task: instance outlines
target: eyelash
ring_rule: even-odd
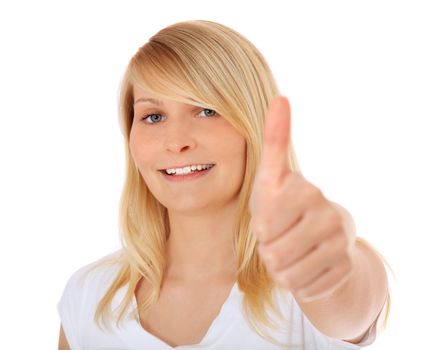
[[[157,113],[153,113],[155,114],[148,114],[142,117],[142,120],[147,120],[149,118],[154,115],[161,115]],[[207,110],[215,112],[215,114],[210,117],[214,117],[219,114],[214,110],[206,108],[205,108],[201,110],[201,112]],[[156,124],[157,122],[155,123],[151,122],[147,122],[150,124]]]

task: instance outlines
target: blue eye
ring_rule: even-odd
[[[217,114],[216,111],[215,111],[211,109],[204,109],[201,111],[210,111],[215,113],[210,116],[213,116]]]
[[[145,120],[149,120],[151,118],[149,117],[156,116],[156,120],[157,119],[158,119],[157,117],[163,117],[159,114],[150,114],[145,116],[141,119]],[[149,122],[147,123],[153,124],[157,123],[156,121],[154,122]]]
[[[144,120],[148,120],[148,123],[151,124],[155,124],[159,121],[160,121],[163,116],[160,114],[148,114],[141,119]],[[200,112],[204,112],[204,115],[208,117],[209,116],[211,117],[217,115],[217,113],[215,110],[209,109],[204,109]],[[205,112],[210,111],[211,114],[209,115]],[[149,121],[150,120],[152,121]]]

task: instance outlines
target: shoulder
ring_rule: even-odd
[[[71,349],[82,349],[85,330],[90,327],[92,322],[97,303],[109,287],[118,272],[122,256],[121,249],[79,268],[71,274],[66,283],[62,294],[57,305],[57,308],[64,333],[70,345]]]
[[[96,280],[102,280],[107,277],[113,274],[121,261],[122,257],[122,250],[120,249],[100,258],[94,261],[82,266],[72,273],[68,281],[73,283],[73,285],[81,283],[85,283],[90,282]]]
[[[79,268],[71,274],[67,281],[62,295],[61,302],[69,302],[71,304],[76,303],[78,308],[85,299],[100,295],[106,290],[113,281],[121,265],[122,251],[118,250],[99,259],[83,266]]]

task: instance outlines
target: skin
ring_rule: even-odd
[[[161,106],[148,101],[136,102],[142,98],[153,98],[149,94],[136,86],[133,90],[134,96],[134,117],[130,135],[130,149],[133,159],[150,191],[168,209],[171,232],[166,246],[167,262],[164,278],[163,297],[168,299],[171,284],[183,291],[191,290],[193,296],[202,286],[215,285],[214,298],[209,300],[204,314],[209,316],[209,320],[203,319],[203,324],[191,332],[186,329],[176,332],[176,341],[193,343],[193,336],[199,338],[206,330],[218,311],[217,305],[223,301],[235,280],[236,263],[231,241],[235,226],[234,221],[239,192],[244,179],[246,156],[246,142],[242,135],[220,115],[204,108],[165,99],[160,100]],[[170,182],[157,170],[178,166],[209,163],[216,164],[204,178],[184,182]],[[61,325],[59,340],[59,350],[70,350]],[[169,313],[168,304],[161,307],[161,312],[158,317]],[[140,283],[139,294],[148,288],[147,283]],[[165,319],[171,319],[178,310],[176,305],[173,315]],[[201,304],[206,296],[198,296]],[[171,330],[171,323],[164,327]],[[151,113],[150,119],[142,119]]]
[[[222,116],[204,108],[168,100],[161,100],[164,106],[158,106],[148,101],[136,102],[141,98],[153,97],[136,86],[134,90],[134,118],[130,135],[130,148],[132,156],[146,184],[156,198],[168,209],[171,232],[167,245],[167,261],[166,278],[174,278],[192,282],[207,281],[227,274],[234,277],[235,267],[235,258],[231,246],[238,195],[244,178],[246,157],[246,143],[242,135]],[[176,166],[176,165],[202,164],[211,163],[216,164],[205,177],[195,180],[183,182],[170,182],[157,170]],[[142,119],[150,113],[150,119]]]
[[[70,350],[70,348],[68,342],[64,333],[64,331],[62,325],[60,326],[59,337],[58,350]]]
[[[290,107],[288,99],[279,95],[272,103],[268,111],[265,128],[264,150],[259,168],[256,174],[250,201],[253,231],[259,242],[259,253],[270,274],[276,282],[291,291],[304,313],[321,332],[335,338],[356,342],[360,340],[380,312],[387,297],[388,290],[386,273],[382,262],[373,250],[357,242],[354,222],[348,212],[339,205],[327,199],[320,189],[305,179],[301,172],[289,170],[288,151],[290,136]]]
[[[326,199],[321,190],[305,179],[301,173],[291,171],[288,162],[288,153],[290,125],[290,106],[287,98],[279,95],[272,103],[267,115],[263,155],[254,183],[250,203],[253,231],[259,242],[259,254],[273,279],[279,284],[291,291],[304,313],[321,332],[332,337],[358,343],[382,309],[388,293],[387,276],[382,262],[373,250],[357,243],[354,222],[350,215],[342,206]],[[223,117],[206,117],[200,108],[163,99],[163,107],[147,102],[136,103],[130,139],[130,147],[133,158],[147,185],[158,200],[168,208],[171,231],[167,246],[168,265],[165,279],[200,283],[213,281],[219,276],[233,276],[235,263],[231,245],[237,197],[245,171],[245,140]],[[174,184],[164,179],[157,169],[195,163],[217,163],[210,176],[195,181]],[[141,118],[149,113],[165,115],[164,119],[151,124]],[[135,101],[143,97],[151,97],[136,86],[134,92]],[[61,327],[59,350],[69,349]]]

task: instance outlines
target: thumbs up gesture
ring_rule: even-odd
[[[290,115],[290,107],[288,99],[283,96],[278,96],[272,101],[266,117],[263,154],[255,177],[249,206],[252,217],[252,231],[258,241],[258,252],[270,275],[276,283],[291,291],[298,302],[309,302],[327,297],[348,280],[354,268],[353,251],[355,235],[348,225],[339,208],[325,198],[321,190],[306,180],[300,172],[290,170],[289,165]]]

